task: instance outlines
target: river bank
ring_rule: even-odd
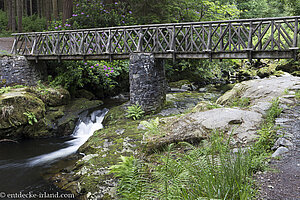
[[[117,193],[118,180],[110,173],[110,167],[117,164],[120,156],[135,157],[144,160],[148,160],[152,158],[167,146],[172,143],[188,142],[198,148],[201,148],[203,141],[208,141],[212,130],[218,130],[223,132],[225,139],[232,135],[230,142],[231,147],[247,147],[255,142],[259,136],[257,132],[272,104],[272,99],[279,98],[280,105],[285,105],[288,101],[287,91],[291,88],[300,84],[299,79],[288,74],[282,76],[248,81],[236,85],[233,89],[226,93],[215,102],[200,101],[194,108],[189,111],[178,113],[171,113],[171,117],[157,114],[144,118],[143,120],[130,120],[126,117],[127,104],[111,109],[105,117],[104,122],[105,128],[95,132],[93,136],[79,149],[79,153],[85,154],[83,158],[76,162],[75,166],[68,168],[67,173],[57,173],[51,180],[58,183],[59,188],[68,189],[85,199],[112,199],[116,197]],[[156,118],[158,119],[158,126],[159,133],[155,132],[151,133],[150,129],[142,125],[142,121],[153,123]],[[177,99],[176,94],[170,94],[168,99]],[[184,93],[177,95],[188,96]]]

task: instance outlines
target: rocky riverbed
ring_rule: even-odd
[[[279,98],[280,106],[285,107],[295,99],[295,93],[299,92],[300,78],[287,74],[277,77],[273,76],[268,78],[246,81],[235,85],[233,89],[229,91],[222,96],[215,102],[202,101],[201,93],[198,93],[199,102],[193,106],[189,111],[181,112],[178,111],[169,113],[171,116],[164,111],[159,114],[155,114],[142,120],[148,121],[159,116],[159,127],[162,134],[145,137],[145,128],[141,125],[140,120],[135,121],[129,120],[125,117],[128,103],[111,109],[104,119],[105,128],[96,132],[78,151],[85,156],[76,162],[75,166],[69,168],[55,174],[51,180],[55,182],[61,188],[69,190],[81,197],[81,199],[113,199],[115,196],[115,188],[117,184],[117,180],[109,172],[109,167],[117,163],[120,156],[136,155],[136,154],[145,156],[171,143],[188,142],[192,144],[196,144],[203,140],[205,140],[212,130],[219,129],[229,136],[233,135],[232,146],[246,146],[255,141],[258,136],[257,131],[263,121],[267,111],[271,106],[270,101],[275,98]],[[172,105],[178,105],[176,95],[181,95],[180,94],[170,94],[166,97],[169,101],[165,110],[170,109],[176,110]],[[278,123],[286,121],[283,119],[277,119]],[[194,93],[189,93],[190,98]],[[289,92],[290,88],[294,91]]]

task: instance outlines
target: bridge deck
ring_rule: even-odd
[[[272,59],[291,58],[295,58],[299,48],[298,43],[300,32],[299,22],[300,16],[295,16],[291,17],[250,19],[219,21],[166,24],[140,25],[133,26],[87,29],[44,32],[20,33],[13,34],[15,38],[11,53],[24,55],[30,60],[50,60],[54,59],[65,60],[98,59],[124,59],[129,58],[130,53],[138,52],[153,53],[156,58],[174,58],[211,59],[242,59],[267,58]]]

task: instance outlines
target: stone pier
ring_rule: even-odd
[[[142,106],[143,110],[147,113],[160,109],[163,105],[165,101],[166,97],[166,83],[164,67],[164,60],[159,59],[155,59],[153,54],[149,53],[134,53],[130,55],[129,77],[130,83],[130,103],[135,104],[137,103]]]

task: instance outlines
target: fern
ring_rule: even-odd
[[[146,137],[154,136],[156,135],[160,135],[159,124],[159,119],[158,117],[154,119],[152,119],[148,122],[149,121],[143,121],[142,120],[141,125],[143,125],[147,130],[145,134]]]
[[[133,120],[137,120],[143,117],[144,113],[145,113],[142,108],[141,105],[140,107],[138,103],[134,105],[128,107],[127,111],[127,115],[125,115],[129,118],[132,118]]]
[[[25,116],[27,116],[28,123],[31,125],[33,125],[33,124],[38,122],[38,121],[34,113],[30,112],[27,112],[23,113]]]

